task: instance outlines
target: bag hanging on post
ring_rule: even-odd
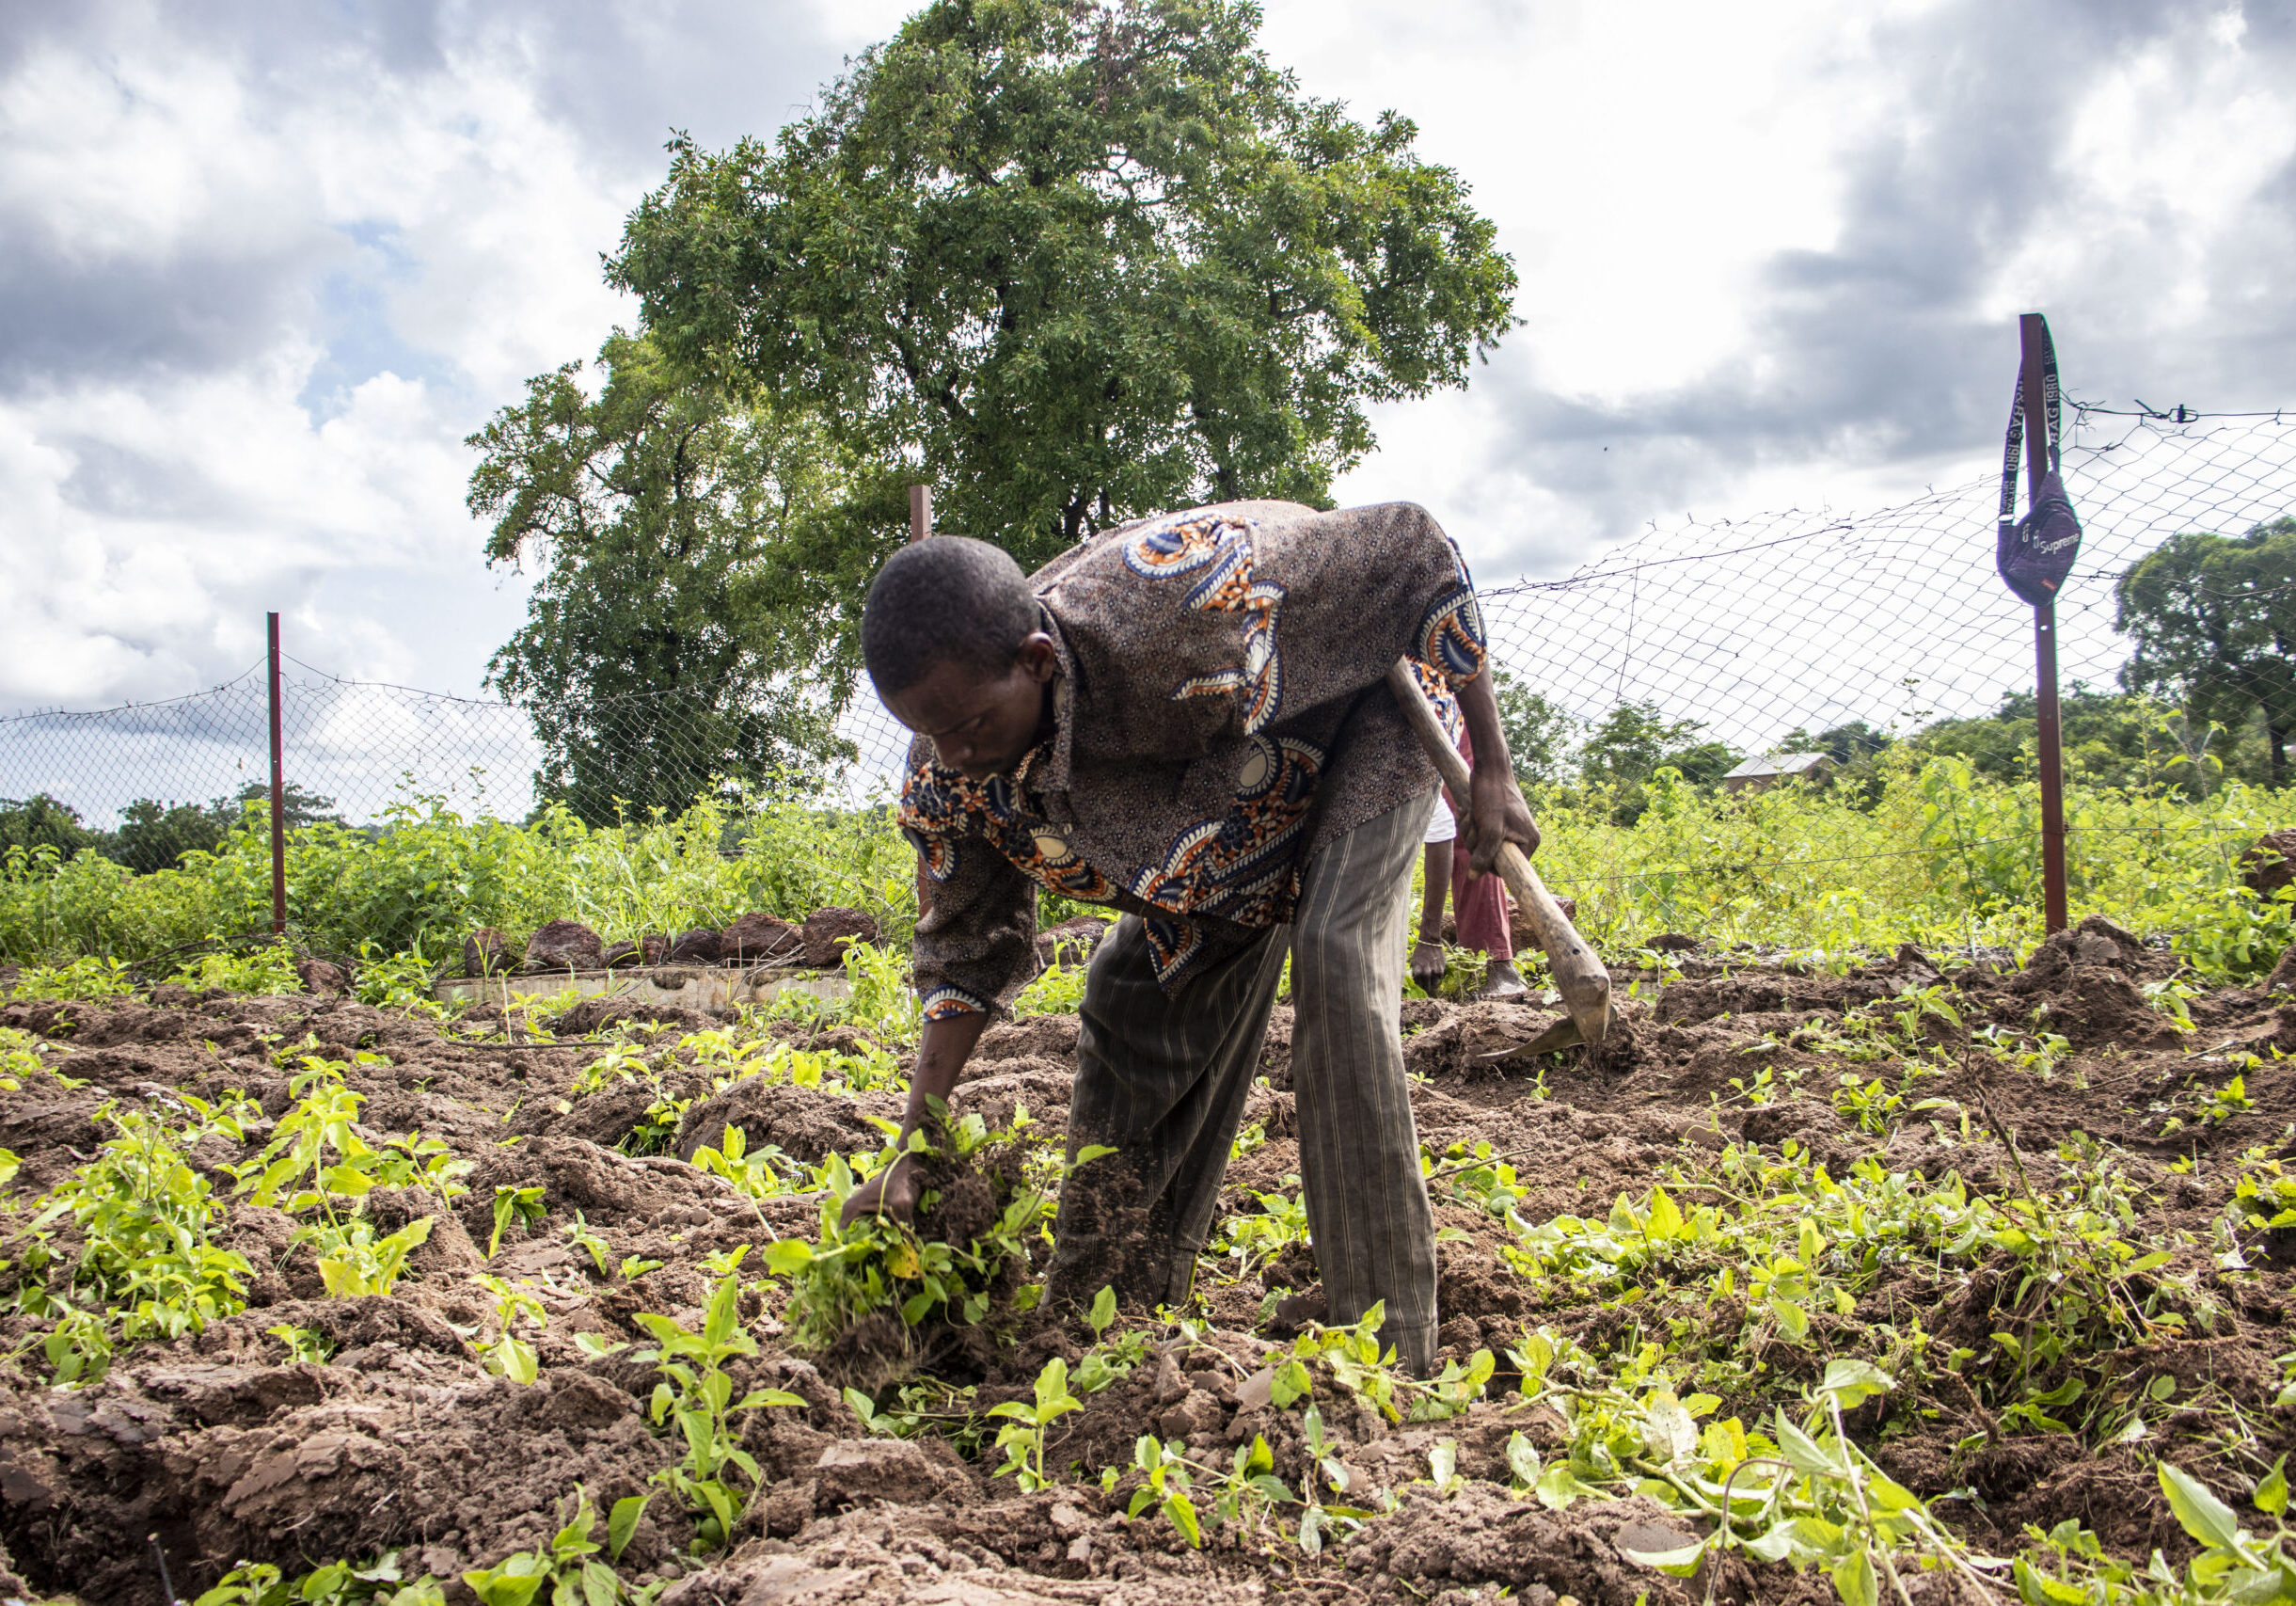
[[[2049,468],[2023,519],[2016,519],[2017,485],[2025,432],[2024,369],[2021,361],[2006,437],[1997,538],[1997,569],[2012,593],[2031,606],[2051,603],[2077,559],[2082,530],[2060,476],[2061,405],[2058,374],[2052,343],[2043,324],[2041,337]]]

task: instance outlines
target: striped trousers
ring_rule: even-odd
[[[1106,1283],[1128,1304],[1181,1306],[1213,1219],[1231,1146],[1253,1078],[1288,955],[1295,1011],[1291,1059],[1307,1219],[1332,1323],[1354,1323],[1376,1300],[1386,1302],[1382,1338],[1413,1371],[1428,1370],[1437,1343],[1436,1278],[1433,1228],[1401,1049],[1400,1012],[1411,872],[1432,808],[1432,792],[1338,837],[1307,862],[1294,920],[1194,978],[1171,999],[1157,985],[1140,919],[1125,915],[1094,955],[1088,971],[1068,1135],[1070,1156],[1087,1143],[1117,1149],[1074,1172],[1061,1191],[1050,1295],[1060,1300],[1088,1300]]]

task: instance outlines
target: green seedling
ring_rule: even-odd
[[[2179,1032],[2189,1033],[2195,1029],[2189,1007],[2190,1000],[2201,996],[2201,992],[2179,976],[2145,983],[2142,992],[2153,1009],[2165,1016]]]
[[[738,1517],[763,1478],[756,1463],[736,1442],[731,1420],[744,1411],[773,1407],[805,1407],[803,1397],[777,1389],[753,1390],[734,1402],[731,1378],[723,1369],[727,1360],[756,1355],[757,1344],[739,1325],[737,1277],[730,1271],[718,1280],[700,1333],[689,1331],[667,1316],[643,1312],[635,1318],[655,1339],[655,1346],[636,1352],[633,1359],[654,1362],[662,1375],[650,1399],[649,1415],[657,1426],[673,1421],[686,1444],[685,1459],[657,1474],[657,1480],[676,1494],[695,1520],[697,1552],[713,1551],[730,1542]],[[749,1491],[737,1490],[727,1478],[729,1469],[747,1479]]]
[[[444,1144],[417,1135],[388,1137],[377,1148],[356,1129],[364,1097],[342,1084],[346,1064],[306,1054],[289,1087],[299,1102],[278,1121],[271,1140],[254,1160],[230,1169],[250,1202],[316,1218],[298,1227],[294,1242],[312,1244],[327,1293],[335,1298],[388,1295],[414,1249],[427,1240],[434,1219],[427,1215],[379,1237],[356,1202],[377,1187],[420,1187],[448,1200],[465,1191],[457,1180],[472,1163],[454,1159]],[[362,1052],[361,1063],[382,1061]]]
[[[774,1158],[787,1159],[778,1147],[769,1145],[753,1154],[749,1152],[747,1136],[741,1125],[726,1124],[718,1146],[703,1146],[694,1151],[691,1163],[705,1171],[723,1178],[752,1205],[762,1225],[766,1221],[758,1201],[783,1196],[793,1191],[773,1165]]]
[[[538,1354],[533,1345],[516,1336],[515,1328],[522,1318],[530,1319],[537,1328],[546,1325],[547,1312],[540,1299],[529,1290],[496,1276],[482,1274],[471,1279],[494,1298],[498,1338],[481,1353],[483,1365],[488,1372],[522,1385],[533,1385],[538,1375]]]
[[[973,1407],[978,1386],[957,1387],[931,1377],[919,1377],[899,1385],[891,1403],[882,1408],[867,1395],[848,1386],[842,1396],[873,1436],[912,1439],[928,1430],[947,1439],[966,1460],[978,1458],[990,1419]]]
[[[276,1565],[242,1563],[197,1598],[193,1606],[444,1606],[446,1597],[438,1582],[427,1573],[409,1580],[401,1566],[399,1551],[388,1551],[364,1567],[346,1563],[330,1563],[290,1582]]]
[[[1005,1402],[991,1407],[990,1416],[1006,1420],[997,1436],[994,1447],[1005,1453],[1006,1460],[994,1476],[1013,1475],[1023,1492],[1033,1492],[1049,1485],[1044,1462],[1046,1429],[1061,1416],[1083,1409],[1083,1402],[1069,1391],[1069,1366],[1057,1356],[1047,1363],[1034,1384],[1034,1403]]]
[[[1272,1398],[1281,1409],[1312,1393],[1313,1370],[1321,1366],[1332,1381],[1380,1411],[1391,1423],[1441,1421],[1463,1413],[1482,1394],[1496,1367],[1492,1351],[1478,1349],[1465,1365],[1453,1359],[1434,1378],[1419,1379],[1394,1371],[1392,1350],[1383,1351],[1377,1335],[1386,1319],[1384,1302],[1375,1302],[1355,1325],[1344,1327],[1311,1325],[1293,1343],[1288,1354],[1280,1351]]]
[[[1065,963],[1056,959],[1027,986],[1013,1003],[1012,1013],[1017,1018],[1038,1014],[1074,1014],[1082,1007],[1088,969],[1087,965]]]
[[[825,1188],[817,1239],[781,1238],[764,1248],[768,1269],[788,1280],[791,1291],[786,1318],[799,1345],[818,1348],[872,1313],[891,1309],[911,1328],[935,1317],[976,1325],[990,1311],[990,1292],[1010,1266],[1028,1266],[1032,1245],[1041,1244],[1058,1185],[1072,1167],[1055,1154],[1019,1160],[1020,1138],[1028,1124],[1025,1109],[1016,1110],[1012,1128],[991,1133],[977,1114],[951,1121],[944,1105],[934,1100],[932,1127],[942,1136],[939,1148],[920,1129],[910,1134],[907,1152],[927,1161],[942,1157],[981,1167],[1002,1204],[998,1216],[978,1237],[961,1246],[928,1240],[888,1215],[871,1212],[846,1225],[838,1217],[860,1181],[842,1155],[831,1154],[820,1172]],[[1073,1162],[1080,1167],[1115,1151],[1103,1145],[1086,1145]],[[890,1147],[875,1157],[880,1167],[898,1157]],[[919,1208],[929,1212],[938,1196],[928,1190]]]
[[[2253,1099],[2246,1093],[2244,1076],[2236,1073],[2225,1087],[2207,1095],[2202,1105],[2203,1119],[2212,1124],[2219,1124],[2236,1115],[2247,1112],[2255,1107]]]
[[[1117,1307],[1113,1285],[1103,1285],[1082,1319],[1093,1335],[1096,1343],[1103,1341],[1108,1328],[1114,1323]]]
[[[238,1139],[253,1108],[236,1100],[215,1105],[187,1094],[174,1096],[186,1120],[174,1127],[151,1113],[103,1106],[99,1116],[114,1131],[96,1157],[40,1199],[31,1220],[8,1243],[14,1309],[47,1325],[40,1344],[57,1384],[91,1382],[104,1376],[117,1347],[150,1338],[177,1339],[244,1309],[251,1267],[243,1256],[214,1242],[224,1210],[185,1157],[201,1139],[214,1134]],[[78,1239],[76,1253],[58,1245],[54,1229],[68,1219]]]
[[[610,1247],[606,1240],[589,1228],[582,1212],[578,1209],[575,1212],[575,1220],[562,1228],[562,1234],[570,1244],[589,1256],[601,1279],[610,1278],[612,1274]]]
[[[279,1341],[288,1351],[291,1360],[303,1363],[325,1364],[333,1353],[334,1342],[319,1329],[278,1324],[264,1329],[266,1334]]]
[[[485,1257],[491,1260],[499,1250],[505,1232],[514,1220],[521,1223],[523,1231],[530,1232],[544,1220],[546,1213],[544,1201],[545,1189],[538,1185],[498,1185],[492,1203],[493,1227]]]
[[[616,1503],[609,1519],[607,1543],[602,1546],[593,1537],[597,1515],[578,1484],[575,1515],[554,1535],[548,1545],[515,1554],[489,1567],[464,1571],[462,1581],[483,1606],[648,1606],[663,1585],[657,1582],[641,1591],[631,1591],[609,1563],[619,1558],[641,1519],[648,1496],[631,1496]],[[610,1561],[596,1559],[603,1549]]]
[[[1128,1504],[1129,1519],[1154,1506],[1194,1549],[1204,1546],[1203,1517],[1196,1501],[1209,1491],[1213,1520],[1233,1522],[1248,1534],[1265,1534],[1274,1527],[1273,1515],[1277,1507],[1300,1504],[1288,1486],[1275,1474],[1273,1455],[1263,1437],[1255,1435],[1250,1443],[1238,1446],[1227,1467],[1191,1457],[1185,1441],[1144,1436],[1135,1444],[1134,1467],[1144,1475]],[[1322,1522],[1311,1506],[1306,1537],[1300,1542],[1311,1553],[1320,1549]]]
[[[1439,1182],[1451,1199],[1470,1205],[1521,1232],[1525,1227],[1513,1209],[1528,1193],[1512,1164],[1497,1153],[1486,1139],[1470,1145],[1452,1143],[1438,1160],[1422,1150],[1421,1169],[1431,1186]]]
[[[1302,1511],[1295,1536],[1301,1550],[1311,1558],[1321,1552],[1329,1535],[1344,1537],[1356,1532],[1376,1513],[1360,1505],[1326,1503],[1322,1498],[1325,1491],[1344,1496],[1350,1492],[1354,1479],[1344,1463],[1332,1453],[1321,1409],[1310,1404],[1302,1415],[1302,1432],[1308,1465],[1301,1485]]]
[[[1223,1265],[1223,1281],[1244,1281],[1291,1247],[1306,1245],[1308,1233],[1304,1196],[1276,1192],[1255,1194],[1260,1210],[1252,1214],[1227,1216],[1221,1224],[1205,1252]],[[1286,1177],[1287,1185],[1297,1186],[1297,1177]]]

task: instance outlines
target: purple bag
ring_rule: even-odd
[[[2052,342],[2043,323],[2040,341],[2050,467],[2024,518],[2015,519],[2018,477],[2025,432],[2024,373],[2021,361],[2006,438],[1997,539],[1997,569],[2012,593],[2031,606],[2051,603],[2077,559],[2082,531],[2060,475],[2061,406],[2058,374]]]

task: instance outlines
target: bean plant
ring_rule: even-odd
[[[244,1309],[251,1268],[244,1256],[214,1242],[225,1209],[186,1157],[198,1141],[214,1135],[237,1140],[256,1111],[241,1100],[212,1105],[190,1094],[177,1094],[181,1119],[171,1121],[156,1112],[104,1105],[97,1118],[114,1133],[91,1163],[79,1169],[37,1203],[31,1220],[8,1238],[6,1267],[14,1309],[35,1318],[44,1331],[38,1342],[57,1384],[92,1383],[103,1377],[118,1348],[150,1338],[174,1340]],[[75,1246],[57,1232],[67,1222],[77,1241]]]
[[[752,1389],[736,1401],[726,1361],[757,1354],[758,1344],[742,1328],[738,1312],[739,1284],[731,1265],[717,1280],[701,1331],[689,1330],[668,1316],[643,1312],[635,1318],[656,1341],[654,1346],[633,1352],[633,1359],[654,1362],[662,1375],[649,1402],[649,1415],[657,1425],[673,1422],[687,1447],[684,1458],[657,1474],[657,1480],[677,1496],[695,1519],[695,1550],[711,1551],[730,1543],[738,1518],[763,1478],[756,1462],[737,1442],[732,1421],[741,1413],[759,1408],[805,1406],[802,1396],[778,1389]],[[738,1472],[748,1488],[737,1488],[728,1474]]]

